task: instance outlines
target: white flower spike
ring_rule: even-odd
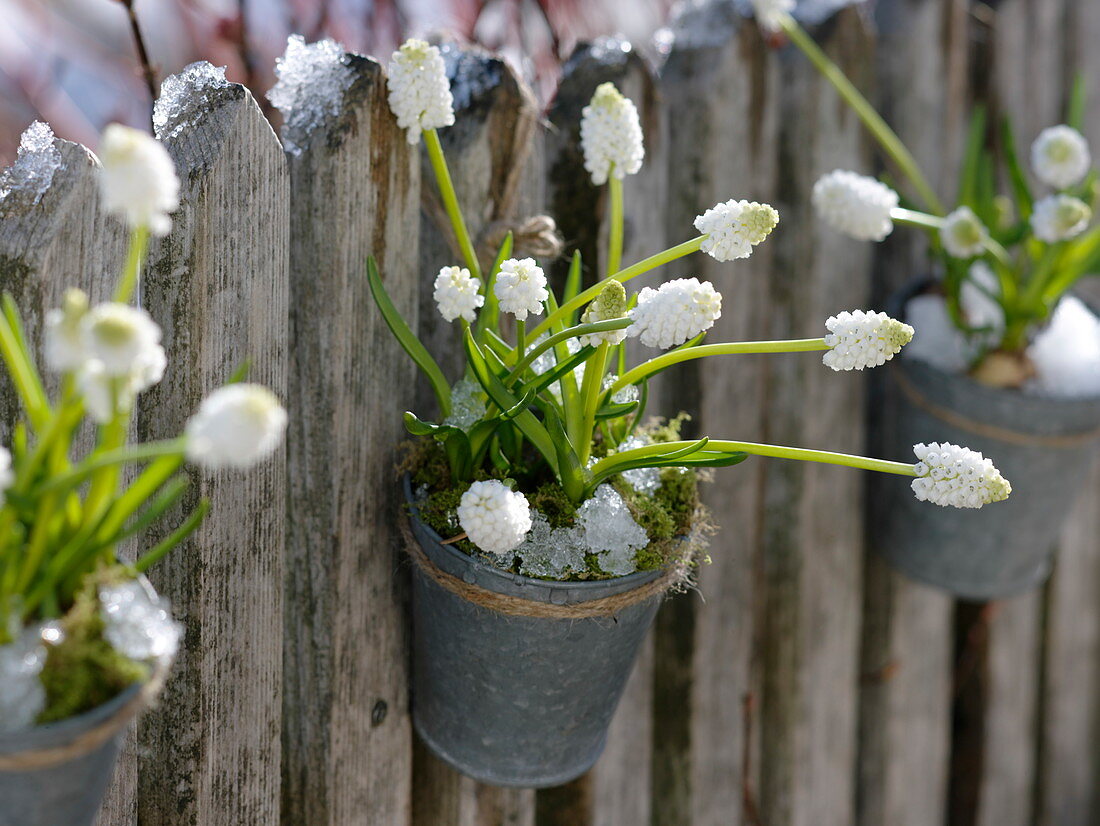
[[[767,33],[776,33],[782,29],[782,22],[795,8],[797,0],[751,0],[755,17],[759,26]]]
[[[171,228],[170,214],[178,209],[180,184],[171,158],[162,144],[146,133],[117,124],[111,124],[103,132],[100,148],[101,171],[100,188],[106,212],[121,216],[132,229],[147,228],[154,236],[165,236]]]
[[[978,452],[948,443],[921,444],[914,445],[914,452],[918,460],[914,467],[917,476],[911,486],[918,500],[931,502],[938,505],[962,508],[976,508],[1006,499],[1011,492],[1011,484],[1002,477],[991,461]]]
[[[470,323],[475,321],[477,308],[483,307],[485,298],[479,294],[481,283],[478,278],[472,277],[468,269],[455,266],[448,266],[441,269],[434,283],[433,297],[442,316],[446,321],[451,322],[460,317]]]
[[[629,313],[634,322],[627,330],[629,336],[640,338],[641,343],[647,346],[665,349],[681,344],[710,328],[721,315],[721,296],[708,281],[700,283],[695,277],[686,279],[676,279],[665,283],[657,290],[647,287],[639,293],[637,306]]]
[[[748,258],[752,252],[752,247],[763,242],[780,220],[778,212],[770,205],[742,200],[731,200],[714,206],[695,219],[694,227],[707,236],[701,244],[701,250],[719,261]]]
[[[1031,163],[1036,176],[1044,183],[1057,189],[1064,189],[1080,183],[1088,172],[1091,165],[1090,151],[1087,141],[1081,133],[1066,125],[1057,125],[1043,130],[1033,143],[1031,150]]]
[[[82,327],[81,323],[89,308],[88,296],[82,291],[77,289],[68,289],[64,295],[62,308],[48,311],[45,318],[45,359],[49,368],[57,372],[71,372],[81,368],[87,357],[82,337]]]
[[[202,402],[198,411],[187,423],[185,431],[187,440],[186,455],[188,460],[212,470],[228,467],[243,468],[251,467],[271,455],[281,442],[287,425],[287,414],[275,396],[266,388],[253,384],[232,384],[216,390]]]
[[[155,352],[160,350],[161,329],[144,310],[120,303],[105,303],[96,306],[81,318],[81,337],[86,359],[99,361],[106,376],[118,378],[129,377],[137,373],[144,372],[150,362],[161,361]]]
[[[457,512],[459,523],[472,543],[484,551],[500,556],[512,551],[520,545],[532,525],[530,507],[523,494],[511,490],[498,480],[476,481],[462,495]]]
[[[580,319],[584,324],[626,317],[627,311],[626,288],[616,279],[608,279],[595,299],[588,306]],[[611,345],[619,344],[626,338],[627,328],[581,336],[579,341],[583,345],[597,346],[605,342]]]
[[[590,173],[593,183],[598,186],[606,183],[609,175],[620,179],[638,172],[644,158],[643,136],[637,110],[632,101],[622,95],[613,83],[607,82],[597,88],[589,104],[583,108],[580,132],[586,170]]]
[[[891,211],[898,206],[899,198],[896,192],[873,178],[844,170],[835,170],[820,178],[815,184],[812,195],[812,203],[819,216],[836,230],[860,240],[881,241],[893,231]]]
[[[538,314],[542,312],[542,304],[549,296],[546,277],[542,269],[530,258],[523,259],[508,259],[502,263],[493,287],[501,311],[514,314],[519,321],[526,321],[528,314]]]
[[[880,366],[894,357],[913,337],[914,329],[909,325],[891,318],[883,312],[845,311],[828,319],[825,327],[831,332],[823,338],[825,343],[832,348],[823,355],[822,363],[836,371],[861,370],[866,368]]]
[[[940,232],[940,237],[946,251],[951,256],[964,259],[981,255],[985,250],[985,245],[988,240],[988,232],[983,224],[969,207],[960,206],[945,217]]]
[[[1044,242],[1053,243],[1071,239],[1085,230],[1092,216],[1091,208],[1078,198],[1063,194],[1048,196],[1036,202],[1030,220],[1031,227],[1036,237]]]
[[[408,143],[414,145],[419,143],[422,131],[449,126],[454,123],[453,100],[443,58],[438,48],[418,39],[408,39],[392,56],[389,64],[387,81],[389,105],[396,117],[400,127],[406,129]]]

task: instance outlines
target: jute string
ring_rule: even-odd
[[[612,616],[631,606],[645,601],[686,583],[690,573],[690,558],[686,558],[672,566],[658,578],[634,589],[623,593],[577,603],[562,605],[526,599],[495,592],[467,582],[442,570],[429,559],[412,533],[407,521],[402,518],[400,522],[407,553],[420,570],[433,581],[447,590],[474,604],[506,615],[555,619],[579,619]]]
[[[959,429],[981,436],[1021,446],[1069,448],[1086,444],[1100,437],[1100,428],[1075,434],[1055,435],[1028,434],[978,421],[936,404],[923,395],[900,368],[893,368],[890,373],[907,399],[925,412]]]
[[[20,752],[8,755],[0,755],[0,772],[31,771],[52,768],[93,752],[117,734],[143,710],[152,704],[163,686],[169,667],[169,663],[161,663],[138,693],[110,716],[94,727],[82,733],[68,743],[58,746]]]

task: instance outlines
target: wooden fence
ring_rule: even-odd
[[[216,503],[206,526],[151,575],[186,624],[186,643],[163,700],[132,734],[99,826],[490,826],[727,826],[1001,826],[1100,823],[1100,749],[1100,468],[1061,534],[1059,563],[1048,586],[1024,597],[982,605],[960,603],[890,572],[864,542],[864,488],[877,480],[843,468],[754,460],[719,473],[706,493],[722,524],[696,592],[667,601],[634,672],[600,763],[580,781],[540,793],[485,787],[446,768],[417,743],[409,723],[407,576],[394,525],[400,517],[393,466],[402,410],[425,403],[410,365],[372,307],[362,270],[367,254],[376,255],[393,299],[446,364],[453,345],[430,303],[431,274],[455,259],[417,150],[408,146],[385,105],[384,69],[372,59],[348,55],[342,101],[320,121],[297,125],[286,153],[248,92],[238,85],[196,84],[160,130],[183,180],[183,203],[170,236],[155,245],[141,300],[164,328],[171,366],[164,382],[142,399],[136,430],[149,439],[175,432],[202,396],[251,355],[255,376],[287,399],[291,417],[286,454],[257,473],[206,475],[198,487]],[[626,183],[628,261],[690,236],[693,216],[729,197],[765,200],[780,208],[781,226],[750,260],[728,267],[696,255],[661,274],[712,279],[725,297],[716,338],[800,337],[816,334],[829,314],[875,302],[925,267],[920,239],[902,231],[875,249],[826,230],[812,217],[808,195],[817,176],[838,166],[875,172],[873,149],[855,119],[798,52],[772,49],[730,0],[706,0],[690,5],[661,37],[657,70],[626,42],[606,38],[575,52],[545,120],[514,70],[490,55],[451,46],[458,123],[441,133],[471,230],[486,235],[502,222],[549,211],[593,271],[598,263],[606,204],[581,172],[578,113],[599,82],[612,79],[639,105],[646,136],[646,166]],[[874,16],[849,8],[812,31],[862,88],[869,88],[945,194],[950,194],[968,107],[978,98],[1013,116],[1022,139],[1059,120],[1070,78],[1082,71],[1091,82],[1089,138],[1100,144],[1100,5],[1069,0],[879,0]],[[858,452],[868,449],[866,376],[825,372],[813,357],[746,357],[698,371],[687,365],[663,389],[668,408],[685,407],[706,433]],[[94,161],[82,147],[58,141],[63,164],[42,198],[0,195],[0,282],[19,297],[39,341],[41,315],[70,283],[100,293],[121,263],[124,240],[97,200]]]

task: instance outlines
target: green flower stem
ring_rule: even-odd
[[[622,283],[672,261],[698,251],[707,236],[701,235],[642,260],[610,276]],[[594,299],[602,290],[604,286],[602,282],[598,282],[563,304],[552,313],[529,334],[533,340],[549,330],[553,324],[561,320],[580,307]]]
[[[579,449],[580,466],[585,466],[590,458],[597,410],[600,398],[609,347],[608,342],[602,342],[593,355],[586,363],[581,395],[583,413],[579,441],[575,446]]]
[[[136,289],[140,279],[141,269],[147,251],[149,236],[149,228],[144,226],[134,229],[131,235],[127,260],[115,296],[115,301],[121,303],[129,303]]]
[[[882,118],[870,103],[800,25],[789,15],[783,15],[781,25],[786,34],[836,90],[856,114],[883,149],[912,184],[931,211],[939,215],[945,214],[945,209],[919,167],[915,159],[897,135]]]
[[[701,345],[680,350],[674,350],[653,358],[633,368],[618,378],[607,393],[612,394],[624,387],[638,382],[674,364],[694,359],[717,355],[794,353],[820,351],[830,349],[822,337],[813,339],[751,342],[732,342]]]
[[[517,358],[522,360],[526,347],[526,321],[517,319],[515,324],[516,328],[516,347],[515,352]]]
[[[423,131],[428,154],[437,182],[445,208],[470,273],[476,278],[481,278],[479,262],[459,206],[453,184],[436,129]]]
[[[606,277],[610,277],[619,271],[621,266],[623,241],[623,203],[622,180],[611,173],[608,182],[609,186],[610,216],[608,251]],[[610,173],[614,172],[613,167]]]
[[[20,344],[19,337],[6,317],[0,317],[0,354],[7,366],[9,374],[22,401],[31,424],[39,433],[47,424],[51,415],[50,406],[35,367],[29,360]]]
[[[725,440],[710,440],[705,447],[708,452],[743,453],[767,457],[789,459],[845,466],[860,469],[906,476],[916,476],[915,465],[911,463],[894,462],[832,452]],[[656,454],[665,454],[694,445],[693,441],[678,441],[654,444],[616,453],[597,462],[591,470],[594,476],[600,475],[601,471],[613,463],[622,463]]]
[[[933,215],[899,207],[891,210],[891,219],[897,223],[934,231],[940,231],[944,224],[944,219]],[[1012,258],[1003,246],[991,237],[987,236],[983,242],[986,249],[991,254],[1002,264],[1007,267],[1012,267]]]

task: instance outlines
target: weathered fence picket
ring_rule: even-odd
[[[449,769],[417,741],[409,719],[407,595],[396,522],[402,514],[394,470],[403,409],[434,414],[428,391],[374,309],[363,275],[366,256],[375,255],[390,296],[454,380],[460,351],[430,296],[440,266],[460,263],[423,149],[408,145],[387,107],[384,69],[376,60],[348,54],[334,71],[341,97],[318,107],[322,89],[301,88],[278,142],[248,92],[199,67],[168,83],[157,131],[181,170],[183,204],[169,236],[156,242],[139,299],[164,329],[170,372],[140,402],[136,427],[142,439],[177,433],[200,399],[250,357],[253,377],[286,398],[291,418],[286,455],[248,474],[196,475],[196,494],[215,499],[207,525],[151,574],[187,626],[186,642],[162,702],[135,729],[98,826],[636,826],[1039,826],[1085,826],[1100,818],[1100,759],[1093,736],[1100,717],[1100,467],[1065,525],[1054,575],[1044,590],[993,604],[964,603],[893,573],[864,541],[865,489],[876,481],[846,469],[757,460],[717,472],[705,495],[719,526],[695,592],[668,599],[631,678],[602,759],[581,780],[539,793],[484,786]],[[476,48],[446,45],[458,120],[440,133],[467,222],[485,265],[505,231],[542,212],[556,218],[567,251],[580,248],[589,280],[605,266],[606,205],[583,171],[577,121],[596,84],[610,79],[637,103],[645,133],[647,164],[625,183],[627,263],[692,236],[694,216],[728,198],[769,201],[781,211],[780,227],[750,260],[719,264],[703,254],[680,260],[632,286],[689,276],[713,281],[725,300],[711,340],[812,336],[839,310],[874,305],[929,266],[920,234],[899,231],[878,248],[846,239],[822,226],[808,203],[814,180],[834,167],[883,172],[865,130],[799,52],[763,37],[735,0],[703,0],[687,5],[658,41],[656,68],[628,43],[611,37],[577,47],[543,122],[533,95],[509,64]],[[879,0],[873,13],[849,8],[813,28],[813,36],[876,101],[949,201],[969,108],[978,99],[1013,117],[1020,147],[1061,116],[1073,75],[1100,78],[1100,5],[1062,0]],[[691,411],[689,432],[879,454],[865,421],[867,379],[831,372],[807,355],[726,357],[704,373],[690,362],[664,376],[652,412]],[[0,286],[14,294],[37,346],[43,314],[71,284],[105,298],[127,248],[122,225],[100,212],[94,157],[80,146],[54,140],[59,164],[40,194],[0,183]],[[1100,92],[1091,87],[1086,134],[1100,146]],[[7,441],[14,398],[0,387],[0,441]],[[540,261],[557,278],[568,264],[565,257]]]
[[[400,417],[386,412],[412,407],[415,369],[375,310],[365,276],[366,257],[374,255],[394,306],[415,326],[418,282],[419,161],[388,108],[383,68],[371,59],[347,54],[337,115],[314,120],[317,100],[326,93],[320,81],[298,92],[297,108],[284,111],[291,187],[290,261],[291,341],[288,450],[290,480],[283,734],[283,824],[407,824],[411,817],[412,732],[408,712],[406,589],[398,552],[401,505],[396,479],[396,446],[404,436]]]

